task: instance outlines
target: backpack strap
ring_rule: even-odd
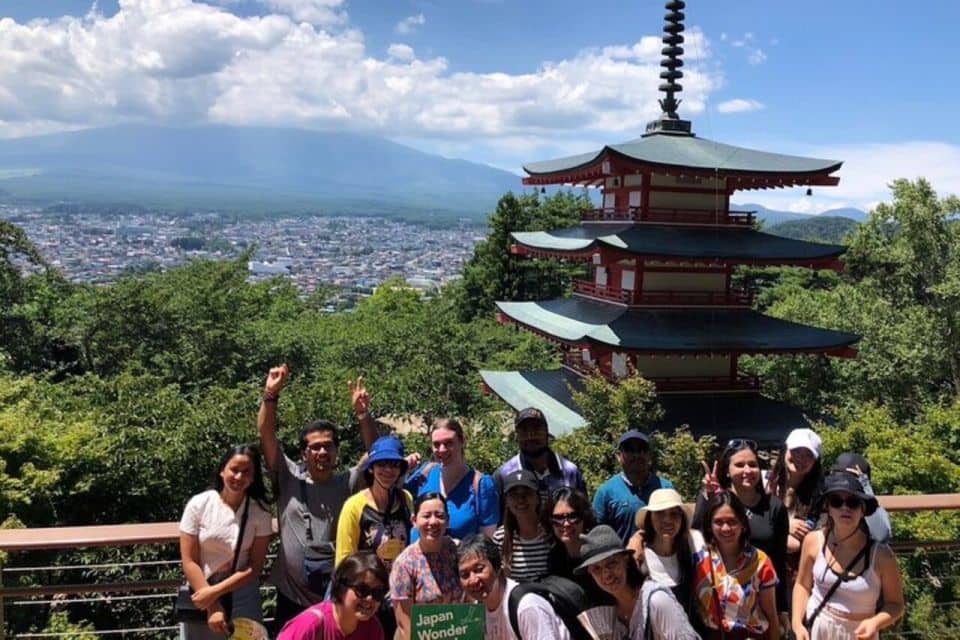
[[[668,589],[662,586],[658,586],[647,595],[646,602],[644,605],[644,623],[643,640],[654,640],[654,636],[650,621],[651,617],[650,613],[651,609],[651,602],[653,595],[661,591],[668,592]]]
[[[481,474],[478,470],[474,469],[473,474],[473,489],[475,497],[475,514],[477,519],[478,529],[480,526],[481,515],[480,510],[480,496],[481,496],[479,487],[481,479]]]

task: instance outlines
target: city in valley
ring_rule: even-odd
[[[452,222],[444,228],[383,218],[292,215],[248,216],[206,212],[177,213],[63,205],[39,206],[0,204],[0,217],[23,228],[49,264],[61,270],[68,279],[79,282],[107,283],[126,274],[173,268],[192,259],[230,259],[252,246],[256,246],[248,265],[252,280],[279,276],[288,277],[305,293],[332,287],[335,291],[329,310],[349,305],[350,301],[369,292],[388,278],[400,276],[411,286],[430,291],[457,277],[486,230],[470,221]]]

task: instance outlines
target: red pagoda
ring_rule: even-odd
[[[730,210],[730,198],[736,191],[801,186],[834,186],[842,162],[776,154],[713,142],[693,135],[691,123],[678,117],[685,2],[668,1],[663,52],[661,118],[648,124],[643,137],[580,155],[528,164],[523,184],[600,187],[603,207],[585,212],[578,227],[553,231],[513,233],[515,255],[585,262],[591,266],[591,279],[574,282],[572,297],[538,302],[498,302],[498,321],[516,325],[559,344],[564,354],[562,369],[545,371],[480,371],[484,385],[517,410],[531,405],[544,411],[555,436],[585,424],[570,393],[594,369],[614,382],[633,369],[654,382],[665,416],[660,428],[668,431],[686,423],[695,434],[750,437],[764,443],[781,442],[788,430],[808,424],[800,409],[760,395],[760,379],[739,372],[739,357],[748,354],[819,354],[855,358],[856,335],[771,318],[752,309],[753,292],[736,288],[731,277],[737,265],[776,265],[839,270],[844,247],[782,238],[755,230],[753,212]]]

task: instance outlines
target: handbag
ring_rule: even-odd
[[[174,607],[174,617],[176,622],[205,622],[207,618],[207,610],[200,609],[193,603],[192,598],[195,590],[186,582],[179,587]],[[248,496],[245,501],[243,513],[241,517],[240,529],[234,552],[230,575],[236,572],[241,547],[248,518],[250,497]],[[218,599],[228,619],[232,611],[233,593],[227,593]]]
[[[835,593],[843,581],[838,575],[837,578],[813,612],[808,616],[804,616],[803,625],[808,631],[812,630],[815,620],[822,611],[830,599]],[[873,540],[869,540],[860,551],[847,565],[843,571],[844,575],[848,575],[850,571],[869,551]],[[824,546],[826,546],[826,537],[824,540]]]

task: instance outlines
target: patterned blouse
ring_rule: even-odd
[[[700,615],[707,627],[718,630],[720,620],[724,631],[744,631],[757,634],[765,633],[769,625],[760,607],[760,591],[776,587],[778,580],[772,561],[764,552],[747,544],[738,558],[735,569],[729,570],[725,567],[721,556],[718,551],[709,546],[698,551],[695,560],[695,591],[698,602]]]
[[[462,598],[462,589],[459,577],[455,542],[450,538],[444,535],[440,551],[433,553],[424,553],[417,541],[400,553],[392,565],[390,575],[390,600],[395,602],[407,600],[419,604],[429,603],[440,604],[460,602]]]

